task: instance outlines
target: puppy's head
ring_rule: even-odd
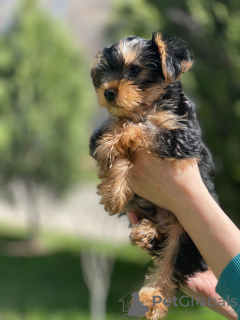
[[[96,58],[91,73],[94,85],[97,93],[99,104],[108,109],[109,113],[118,118],[126,118],[135,121],[140,120],[150,109],[154,107],[154,101],[158,100],[166,91],[167,86],[172,82],[177,81],[180,77],[182,73],[187,71],[192,65],[192,54],[188,49],[185,42],[177,38],[158,33],[153,33],[152,39],[148,40],[132,36],[121,40],[109,48],[105,48]]]

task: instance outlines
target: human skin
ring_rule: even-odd
[[[131,170],[131,182],[135,193],[147,199],[159,207],[174,213],[181,224],[192,239],[211,269],[207,275],[211,283],[208,287],[211,295],[215,294],[215,287],[220,274],[233,257],[240,253],[240,231],[222,210],[211,196],[202,181],[196,161],[185,160],[179,161],[169,161],[158,159],[144,149],[136,153],[133,162],[133,166]],[[199,287],[201,282],[206,276],[201,275],[202,278],[190,279],[190,283],[186,284],[185,291],[190,292]],[[229,314],[229,310],[217,310],[222,314],[229,319],[237,319],[236,315]],[[133,220],[134,213],[131,218]]]
[[[225,267],[236,255],[240,253],[240,240],[240,231],[222,210],[210,195],[201,178],[196,161],[179,161],[168,161],[156,159],[146,151],[142,150],[137,152],[134,158],[132,172],[132,177],[131,181],[135,192],[160,207],[174,213],[181,224],[192,239],[205,259],[214,274],[218,278]]]

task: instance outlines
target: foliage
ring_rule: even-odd
[[[187,42],[195,54],[195,63],[193,69],[182,77],[185,91],[197,104],[200,123],[203,129],[203,136],[215,159],[217,175],[216,180],[221,203],[226,212],[236,216],[240,211],[240,203],[239,199],[240,187],[240,95],[240,57],[239,53],[240,47],[240,39],[239,35],[240,29],[240,5],[238,0],[210,0],[201,0],[197,1],[181,0],[177,2],[173,0],[165,1],[152,0],[148,1],[140,0],[119,1],[115,0],[112,18],[106,32],[113,42],[132,34],[139,36],[150,38],[152,31],[157,30],[178,36]],[[147,21],[152,21],[148,24],[144,19],[151,16]],[[143,12],[139,15],[141,3]],[[240,217],[237,222],[240,223]]]
[[[2,177],[7,181],[17,177],[26,180],[30,180],[47,185],[58,191],[62,191],[68,188],[73,182],[78,180],[84,170],[81,166],[83,154],[87,153],[87,124],[89,117],[89,106],[90,102],[85,92],[88,86],[84,61],[77,47],[72,41],[64,28],[45,13],[39,9],[35,0],[24,0],[21,5],[13,23],[8,30],[0,39],[0,169]]]

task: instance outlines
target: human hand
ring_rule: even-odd
[[[181,285],[180,289],[185,293],[192,298],[197,301],[200,299],[206,303],[205,306],[214,311],[220,314],[226,318],[230,320],[237,320],[237,315],[233,309],[225,301],[225,305],[222,304],[223,299],[216,293],[215,288],[217,284],[218,280],[210,269],[204,272],[200,272],[193,276],[188,279],[185,283]],[[218,302],[215,306],[215,301]]]
[[[181,211],[184,207],[188,206],[189,201],[201,192],[207,192],[206,188],[202,181],[198,167],[197,161],[191,160],[162,160],[153,156],[145,150],[140,150],[135,155],[133,161],[133,165],[131,173],[131,182],[135,193],[142,197],[147,199],[153,203],[174,213]]]

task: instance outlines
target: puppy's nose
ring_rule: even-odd
[[[116,89],[107,89],[104,91],[104,95],[107,101],[113,101],[115,99],[116,93]]]

